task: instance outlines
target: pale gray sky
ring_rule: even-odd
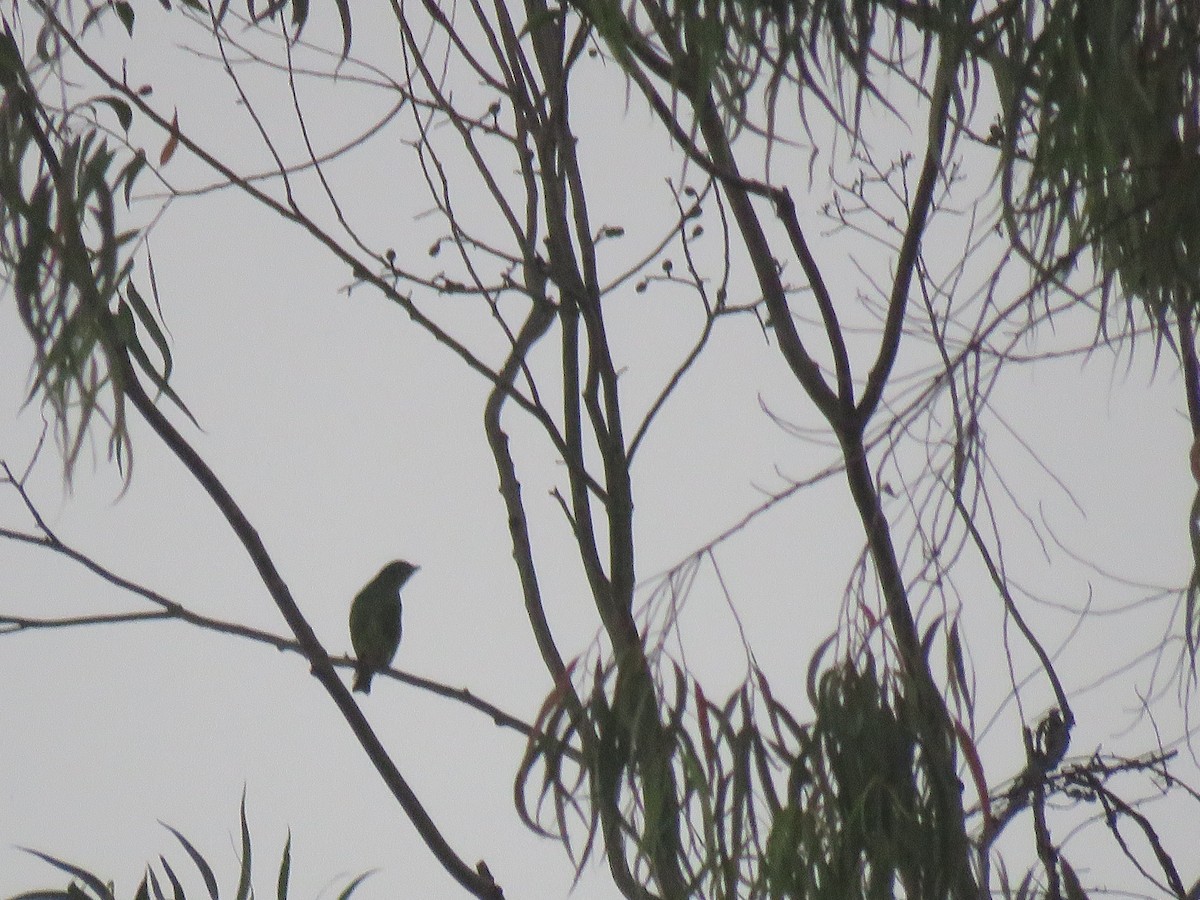
[[[371,289],[344,290],[351,274],[293,228],[227,191],[176,202],[150,239],[176,366],[173,383],[204,428],[184,430],[244,508],[330,653],[346,653],[349,598],[387,559],[404,556],[423,567],[406,588],[401,669],[469,690],[530,721],[551,687],[524,619],[496,477],[480,425],[487,385]],[[10,687],[0,708],[0,895],[64,882],[56,872],[14,848],[31,846],[94,870],[131,895],[146,862],[165,852],[179,871],[188,866],[159,819],[181,829],[213,863],[226,888],[236,881],[237,804],[245,787],[260,891],[270,891],[287,828],[293,833],[293,897],[333,896],[352,875],[379,868],[359,897],[459,896],[459,891],[427,852],[299,657],[177,624],[139,624],[0,635],[0,679]],[[995,413],[1031,444],[1060,485],[993,419],[986,445],[1022,502],[1080,554],[1135,583],[1180,586],[1189,572],[1185,522],[1192,495],[1181,383],[1167,354],[1154,374],[1152,342],[1143,339],[1132,351],[1013,368],[996,395]],[[778,491],[831,463],[835,451],[788,436],[762,409],[809,427],[818,420],[755,318],[723,319],[710,350],[665,409],[636,462],[639,572],[646,586]],[[224,523],[185,472],[134,419],[135,476],[126,495],[98,437],[65,493],[56,455],[46,448],[28,487],[57,536],[106,566],[195,610],[282,633],[283,622]],[[381,679],[364,705],[402,771],[464,859],[485,859],[510,898],[566,897],[574,874],[560,847],[526,832],[512,811],[511,786],[524,741],[463,706]],[[800,702],[810,650],[839,624],[842,592],[862,537],[839,475],[775,507],[716,551],[751,647],[779,695]],[[593,223],[624,226],[626,237],[600,246],[613,276],[667,227],[673,204],[665,178],[679,179],[680,161],[614,70],[591,60],[576,107],[593,187]],[[148,4],[131,47],[110,22],[108,52],[128,55],[130,83],[153,82],[152,102],[228,158],[254,169],[270,165],[220,72],[176,46],[179,37],[203,41]],[[405,259],[420,260],[439,230],[408,149],[395,131],[330,170],[356,224]],[[549,444],[511,414],[551,620],[567,656],[585,651],[597,632],[563,517],[549,492],[563,480]],[[638,295],[631,282],[607,303],[632,422],[651,400],[702,324],[693,299],[662,284]],[[0,541],[0,611],[47,616],[146,608],[60,557]],[[1105,579],[1039,543],[1018,526],[1005,541],[1013,580],[1060,601],[1064,610],[1031,607],[1053,650],[1078,624],[1070,609],[1110,610],[1152,590]],[[705,565],[681,618],[678,650],[717,698],[744,678],[746,660],[719,584]],[[1068,690],[1084,686],[1155,644],[1169,620],[1170,597],[1134,612],[1088,619],[1059,661]],[[23,467],[42,427],[38,405],[22,409],[31,355],[8,297],[0,307],[0,458]],[[1074,752],[1150,750],[1146,727],[1121,735],[1153,672],[1148,666],[1079,697]],[[389,104],[346,83],[305,86],[305,106],[323,148],[333,146]],[[1008,694],[995,594],[979,581],[979,601],[964,596],[964,621],[979,637],[980,718],[985,721]],[[456,298],[432,299],[425,306],[493,360],[502,343],[489,315]],[[1021,767],[1015,712],[1010,708],[981,746],[993,782]],[[844,304],[869,288],[840,235],[818,242]],[[290,106],[278,82],[245,70],[258,104],[281,130],[291,128]],[[357,8],[356,50],[386,59],[389,32]],[[1079,345],[1095,325],[1079,314],[1024,351]],[[801,203],[809,184],[804,151],[774,161]],[[211,181],[182,150],[165,171],[178,187]],[[592,863],[575,896],[614,898],[604,867]],[[0,525],[29,528],[11,491],[0,491]],[[720,249],[712,216],[697,246],[715,272]],[[891,260],[858,243],[859,265],[885,273]],[[1027,717],[1040,716],[1052,699],[1042,684],[1029,691]],[[317,16],[309,35],[336,46],[336,25]],[[558,336],[550,335],[534,360],[549,377]],[[753,300],[751,282],[738,267],[731,300]],[[949,254],[961,244],[961,217],[944,226]],[[829,192],[819,165],[813,196]],[[918,353],[901,359],[906,372],[923,362]],[[143,132],[153,156],[162,138]]]

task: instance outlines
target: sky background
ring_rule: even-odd
[[[469,690],[530,722],[551,687],[524,617],[497,480],[480,424],[488,385],[372,290],[348,288],[351,274],[291,227],[230,192],[213,192],[172,203],[150,240],[175,362],[174,386],[202,425],[185,432],[245,510],[329,652],[348,652],[348,601],[385,561],[402,556],[422,566],[406,589],[400,669]],[[128,896],[159,852],[184,869],[184,856],[158,820],[180,829],[211,860],[226,890],[236,882],[237,808],[244,789],[260,891],[270,891],[287,830],[292,830],[293,897],[334,896],[353,875],[378,868],[359,897],[457,896],[459,892],[417,838],[300,657],[172,622],[0,634],[0,890],[2,896],[64,880],[16,847],[33,847],[90,868]],[[1057,658],[1079,720],[1073,752],[1150,750],[1146,721],[1132,731],[1139,694],[1166,687],[1159,720],[1176,735],[1174,683],[1149,660],[1116,681],[1096,682],[1160,641],[1190,567],[1185,524],[1194,489],[1185,463],[1190,442],[1177,366],[1145,341],[1033,365],[1014,364],[993,398],[986,446],[1025,508],[1080,556],[1125,579],[1123,584],[1040,543],[1019,522],[1005,542],[1013,580],[1057,601],[1031,611]],[[635,465],[640,597],[650,598],[660,575],[736,524],[768,497],[836,460],[830,443],[789,434],[772,415],[808,428],[818,420],[759,321],[749,314],[722,319],[711,347],[662,412]],[[716,548],[736,619],[709,564],[702,566],[679,622],[676,646],[713,697],[724,697],[747,673],[738,622],[778,695],[800,703],[811,650],[838,625],[843,591],[862,539],[842,478],[835,475],[777,505]],[[284,634],[284,625],[249,561],[202,492],[134,417],[134,475],[127,492],[96,436],[65,491],[56,454],[47,446],[27,483],[42,515],[62,540],[124,576],[200,612]],[[464,706],[381,679],[363,705],[413,788],[464,859],[485,859],[509,897],[567,897],[575,873],[559,847],[524,830],[512,809],[512,781],[525,741]],[[576,103],[595,223],[624,226],[626,237],[600,248],[615,274],[671,222],[680,161],[618,74],[598,60],[585,62]],[[184,45],[204,38],[149,4],[130,42],[110,23],[103,48],[112,60],[128,56],[131,83],[152,82],[157,110],[181,109],[181,124],[250,171],[270,167],[227,80]],[[567,657],[587,651],[598,632],[565,524],[550,491],[564,481],[551,448],[519,416],[509,415],[552,623]],[[330,169],[352,217],[376,241],[436,271],[428,200],[397,130]],[[648,404],[703,324],[693,297],[664,283],[637,294],[631,282],[606,301],[631,419]],[[75,565],[38,549],[0,541],[0,611],[47,616],[146,608]],[[980,719],[1006,711],[981,746],[993,781],[1020,769],[1021,751],[998,632],[1002,626],[994,591],[967,578],[963,614],[979,641]],[[0,302],[0,457],[22,470],[43,428],[38,404],[24,405],[32,355],[8,294]],[[305,84],[305,110],[324,147],[334,146],[390,101],[345,81]],[[888,270],[877,250],[842,233],[818,239],[828,276],[848,306],[870,288],[863,272]],[[433,298],[427,307],[492,359],[503,346],[494,325],[465,299]],[[1079,313],[1019,349],[1029,354],[1087,343],[1095,316]],[[820,167],[810,185],[803,148],[774,162],[799,199],[829,195]],[[278,80],[246,72],[258,107],[283,131],[293,120]],[[368,7],[356,21],[356,52],[386,56],[392,35]],[[616,897],[603,868],[592,863],[574,891],[578,897]],[[212,181],[183,151],[165,171],[177,187]],[[930,246],[951,256],[963,242],[963,220],[952,217]],[[12,490],[0,490],[0,524],[30,527]],[[333,47],[340,38],[328,10],[315,12],[309,30]],[[737,260],[730,300],[752,301],[754,289]],[[721,249],[708,219],[697,248],[714,267]],[[1031,689],[1026,712],[1035,722],[1052,700],[1042,686]],[[553,334],[534,357],[542,372],[553,373]],[[917,150],[923,129],[889,125]],[[902,356],[902,371],[919,371],[925,350]],[[148,130],[134,135],[156,154],[162,137]],[[134,212],[152,215],[162,195],[144,197]],[[1019,676],[1029,672],[1030,656],[1018,648]],[[483,202],[464,213],[487,222]]]

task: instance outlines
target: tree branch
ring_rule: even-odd
[[[100,295],[90,261],[91,254],[83,235],[83,210],[76,209],[74,188],[43,128],[27,108],[26,123],[36,137],[48,171],[52,174],[58,205],[58,229],[62,243],[62,271],[66,286],[74,287],[96,330],[108,364],[109,376],[119,400],[128,400],[209,496],[245,549],[276,605],[295,636],[302,653],[312,666],[312,673],[326,689],[388,787],[434,855],[453,878],[481,900],[498,900],[504,895],[494,880],[469,867],[451,848],[390,757],[345,684],[339,678],[329,656],[301,612],[255,529],[214,472],[154,403],[141,384],[116,319]],[[26,81],[9,89],[23,91],[27,107],[33,103],[32,85]]]

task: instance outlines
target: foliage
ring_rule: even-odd
[[[1034,233],[1039,239],[1029,250],[1042,266],[1062,271],[1084,247],[1094,248],[1093,261],[1107,285],[1117,278],[1124,296],[1141,299],[1152,310],[1152,321],[1164,326],[1178,307],[1195,308],[1200,247],[1197,208],[1200,136],[1197,51],[1200,47],[1200,22],[1192,5],[1144,0],[1110,0],[1092,4],[1052,3],[1031,22],[1015,9],[997,36],[1007,57],[1000,82],[1004,116],[997,133],[1002,136],[1012,235]],[[1018,180],[1017,168],[1028,168],[1028,175]]]
[[[36,850],[26,850],[30,853],[71,876],[73,881],[63,890],[48,889],[31,891],[14,896],[9,900],[116,900],[113,884],[80,867]],[[134,900],[162,900],[169,896],[181,900],[189,896],[181,876],[164,856],[159,856],[159,871],[152,865],[148,866],[141,882],[133,895]],[[253,896],[252,881],[252,846],[243,796],[240,813],[241,853],[237,884],[231,895],[238,900],[245,900]],[[198,849],[177,829],[163,823],[182,847],[200,879],[209,900],[219,900],[220,894],[217,878],[211,866]],[[278,863],[275,898],[285,900],[288,896],[292,862],[290,832]],[[338,900],[348,900],[370,873],[365,873],[353,879],[338,895]],[[193,890],[192,896],[201,895]]]
[[[538,825],[527,805],[521,805],[527,824],[561,840],[582,866],[593,850],[601,810],[620,808],[620,829],[633,835],[631,865],[635,872],[653,872],[655,835],[686,834],[681,850],[690,894],[703,897],[891,898],[902,885],[905,896],[942,896],[950,881],[942,838],[950,829],[940,822],[905,692],[880,680],[873,656],[866,652],[861,660],[844,660],[818,673],[819,654],[810,670],[809,697],[816,715],[803,725],[775,697],[762,670],[721,704],[713,703],[677,663],[665,683],[675,688],[647,704],[625,698],[623,681],[612,669],[596,672],[587,707],[574,713],[562,702],[545,707],[518,781],[528,792],[536,769],[543,772],[537,805],[550,804],[553,826]],[[668,723],[665,744],[681,788],[679,803],[663,803],[642,760],[649,749],[638,747],[639,718],[658,708]],[[574,847],[569,821],[573,812],[589,810],[583,850]],[[577,741],[596,749],[576,764],[562,750]],[[612,798],[611,802],[590,802],[579,791],[587,786]],[[595,733],[581,738],[583,727]]]
[[[173,363],[166,335],[132,278],[139,229],[118,231],[116,200],[123,195],[126,206],[147,160],[143,152],[127,153],[125,163],[100,133],[96,116],[102,110],[115,113],[125,132],[133,121],[129,102],[111,94],[91,97],[54,115],[40,99],[32,73],[27,69],[10,28],[0,38],[0,78],[5,94],[0,110],[0,265],[8,277],[20,316],[31,337],[35,353],[35,370],[28,399],[39,399],[51,408],[63,449],[66,474],[70,477],[94,417],[104,419],[109,429],[108,454],[120,464],[129,460],[130,441],[126,421],[126,392],[134,365],[155,389],[186,410],[168,383]],[[39,42],[41,68],[53,66],[53,34],[48,25]],[[139,328],[149,337],[161,362],[155,363],[142,344]]]

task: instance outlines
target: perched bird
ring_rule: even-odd
[[[357,658],[353,690],[369,694],[371,681],[374,673],[389,666],[397,651],[401,636],[401,608],[400,589],[418,567],[405,561],[389,562],[356,596],[350,608],[349,625],[353,647]]]

